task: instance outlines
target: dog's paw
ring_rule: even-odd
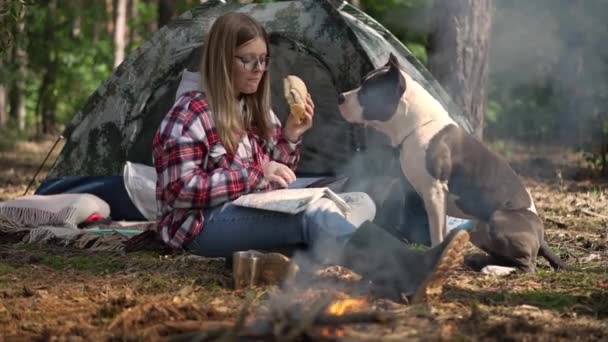
[[[497,276],[502,276],[507,275],[516,271],[517,270],[516,268],[501,266],[493,265],[490,265],[486,266],[481,269],[481,273],[485,274],[489,274]]]

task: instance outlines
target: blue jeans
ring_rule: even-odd
[[[338,194],[352,207],[350,213],[345,217],[332,200],[322,198],[314,202],[304,211],[295,215],[237,206],[229,202],[223,205],[205,210],[203,228],[199,235],[185,248],[191,253],[208,257],[230,257],[233,252],[252,249],[265,250],[270,250],[293,247],[299,245],[304,245],[317,256],[324,258],[323,251],[333,250],[336,244],[342,244],[363,222],[374,219],[376,210],[374,203],[370,197],[364,193],[355,192]]]

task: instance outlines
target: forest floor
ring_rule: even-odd
[[[608,340],[608,180],[587,176],[576,153],[559,148],[535,146],[534,152],[522,145],[495,142],[491,147],[505,156],[522,176],[533,196],[546,228],[546,239],[553,250],[574,269],[568,271],[552,272],[545,261],[538,260],[538,273],[497,276],[476,273],[463,267],[451,276],[440,299],[421,305],[408,305],[368,297],[363,309],[382,311],[395,318],[389,322],[348,324],[332,329],[300,324],[301,332],[294,332],[295,340],[342,340],[347,341],[400,340],[524,340],[545,341]],[[231,270],[222,259],[199,258],[182,254],[166,256],[155,252],[137,252],[127,254],[92,252],[49,245],[31,245],[0,241],[0,340],[80,340],[155,340],[161,337],[175,337],[188,332],[205,330],[209,336],[219,336],[224,331],[243,334],[256,318],[266,317],[280,291],[275,287],[262,287],[246,291],[233,289]],[[53,141],[20,142],[10,150],[0,151],[0,201],[21,196]],[[356,296],[340,283],[353,282],[342,275],[345,271],[333,269],[333,287],[325,281],[310,280],[307,286],[287,290],[287,300],[305,306],[324,296]],[[232,328],[240,317],[245,318],[243,327]],[[36,179],[43,179],[51,163],[52,159]],[[283,331],[296,323],[283,319]],[[235,336],[223,335],[224,341]]]

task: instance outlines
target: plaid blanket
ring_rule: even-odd
[[[101,223],[96,226],[92,226],[86,229],[75,229],[68,225],[56,226],[43,225],[34,227],[29,227],[19,223],[5,216],[0,215],[0,243],[38,243],[53,244],[61,246],[94,251],[119,252],[131,252],[141,250],[151,250],[164,251],[164,246],[160,241],[156,232],[156,224],[152,222],[127,223],[123,222]]]

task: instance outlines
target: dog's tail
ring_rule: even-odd
[[[560,270],[565,270],[569,269],[568,265],[563,261],[556,255],[554,254],[545,241],[543,241],[540,248],[539,253],[539,255],[544,257],[550,264],[553,269],[555,270],[562,269]]]

